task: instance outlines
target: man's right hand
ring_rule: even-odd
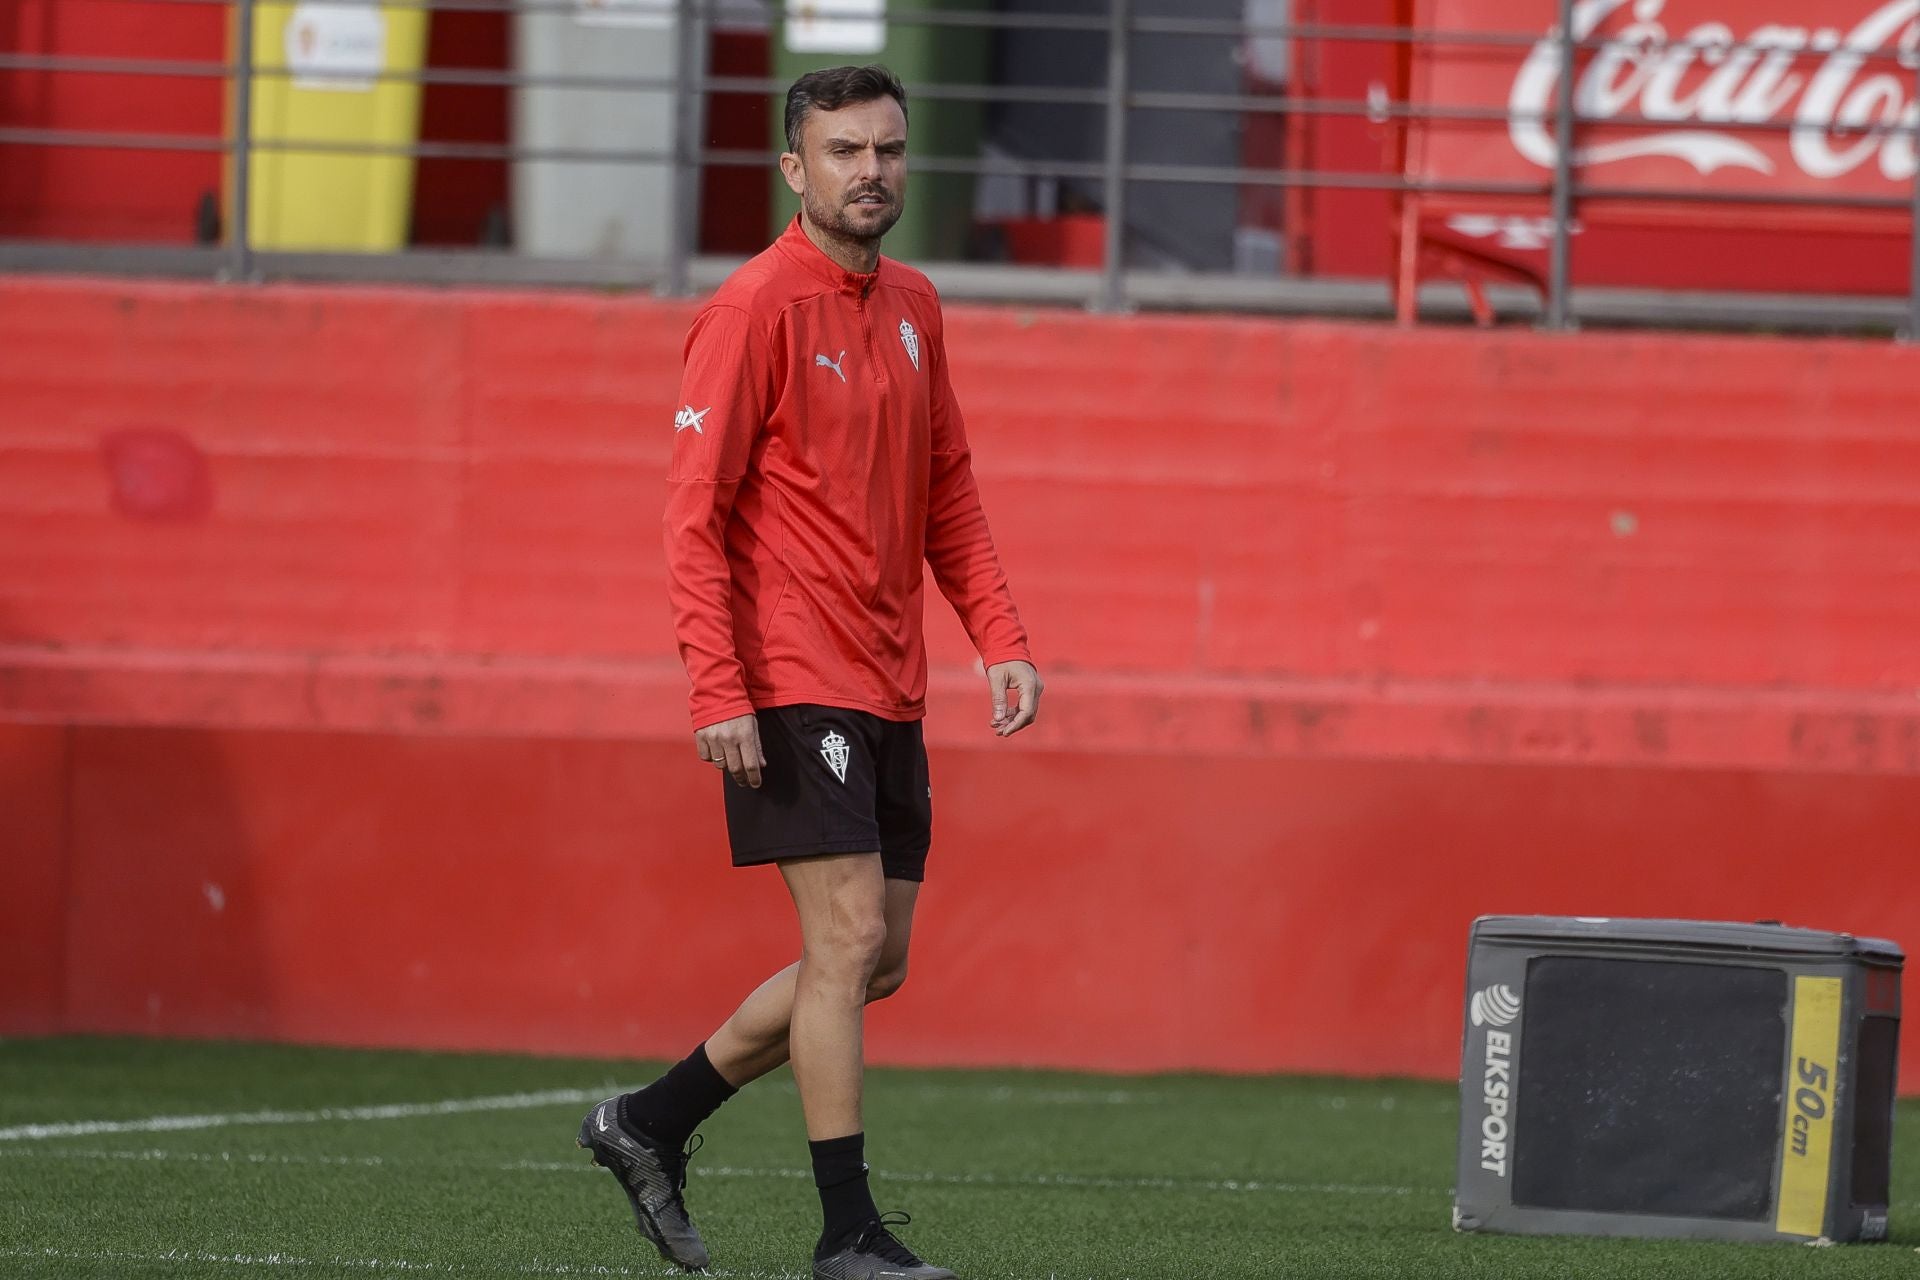
[[[696,730],[695,737],[699,759],[726,771],[736,783],[758,789],[761,785],[765,759],[761,744],[757,717],[751,713]]]

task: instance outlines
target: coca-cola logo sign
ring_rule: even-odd
[[[1589,168],[1648,157],[1682,161],[1705,178],[1727,170],[1775,177],[1787,164],[1819,183],[1873,176],[1905,184],[1920,170],[1914,138],[1920,115],[1913,88],[1920,63],[1920,0],[1892,0],[1846,27],[1830,24],[1842,6],[1819,2],[1798,6],[1812,23],[1754,20],[1753,9],[1780,7],[1722,0],[1731,12],[1753,15],[1744,31],[1716,18],[1669,30],[1669,0],[1581,0],[1574,6],[1573,33],[1576,40],[1606,39],[1602,48],[1583,52],[1573,94],[1584,140],[1572,159]],[[1552,167],[1559,156],[1553,125],[1563,51],[1557,27],[1531,49],[1513,78],[1508,96],[1510,141],[1533,166]],[[1770,124],[1788,125],[1777,132],[1735,127]]]

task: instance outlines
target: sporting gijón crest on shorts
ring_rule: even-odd
[[[918,719],[925,709],[924,562],[989,665],[1030,655],[979,500],[963,423],[948,378],[938,297],[923,275],[884,256],[873,274],[847,272],[812,245],[796,220],[775,244],[733,274],[696,317],[687,341],[680,403],[675,407],[665,526],[670,595],[679,645],[692,682],[691,711],[696,729],[760,708],[804,703],[855,708],[892,720]]]

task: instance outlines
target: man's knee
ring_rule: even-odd
[[[809,959],[835,971],[857,977],[862,983],[870,981],[880,968],[887,932],[883,914],[877,909],[870,913],[859,911],[842,911],[826,926],[817,930],[808,940],[806,949]]]
[[[902,955],[896,960],[884,956],[867,985],[866,998],[869,1003],[885,999],[897,993],[905,983],[908,971],[906,957]]]

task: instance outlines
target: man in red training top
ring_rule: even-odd
[[[734,865],[777,865],[799,913],[803,957],[766,981],[694,1052],[645,1089],[606,1100],[586,1115],[578,1140],[621,1180],[642,1231],[666,1257],[692,1270],[709,1262],[681,1198],[692,1131],[740,1087],[792,1060],[825,1219],[812,1270],[822,1280],[950,1280],[953,1272],[924,1263],[890,1232],[905,1217],[880,1214],[867,1186],[862,1115],[863,1005],[899,990],[930,841],[931,794],[924,742],[923,560],[966,627],[987,669],[994,732],[1006,738],[1034,722],[1042,687],[978,498],[961,417],[950,386],[938,295],[923,275],[878,253],[904,208],[907,116],[903,86],[882,67],[817,70],[788,91],[783,173],[802,211],[776,243],[733,274],[697,316],[687,341],[665,520],[671,603],[687,672],[698,759],[721,772]]]

